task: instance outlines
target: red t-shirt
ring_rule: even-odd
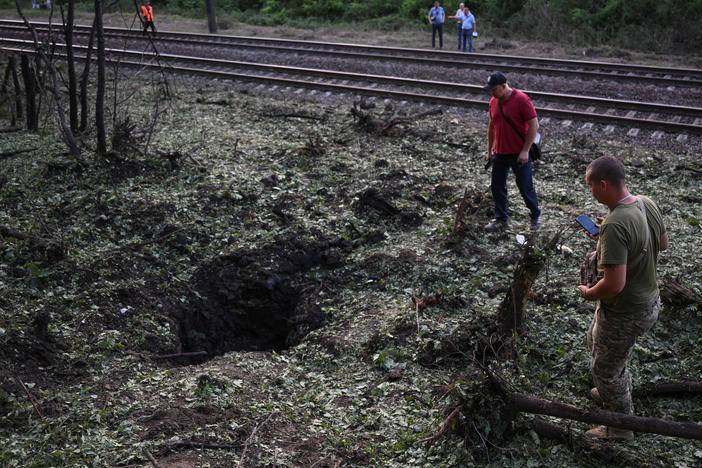
[[[506,121],[502,117],[497,99],[493,97],[490,101],[489,106],[490,117],[493,123],[495,143],[495,152],[499,154],[518,154],[524,145],[523,141]],[[513,89],[512,93],[506,100],[502,102],[502,108],[504,113],[521,132],[525,137],[528,130],[528,126],[526,122],[538,116],[529,97],[523,92]]]

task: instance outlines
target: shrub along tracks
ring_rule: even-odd
[[[259,87],[288,88],[295,93],[324,91],[328,94],[333,93],[484,110],[488,99],[480,85],[412,78],[412,72],[405,74],[401,67],[408,63],[434,66],[501,70],[537,74],[545,80],[554,75],[576,77],[580,80],[593,80],[595,89],[600,81],[618,82],[625,86],[634,83],[668,90],[678,89],[682,92],[702,88],[702,70],[582,61],[436,51],[278,39],[167,32],[161,32],[149,37],[150,44],[139,32],[106,27],[107,42],[114,47],[108,50],[108,60],[118,60],[125,65],[156,68],[166,68],[175,72],[207,76],[224,80],[259,82]],[[559,119],[563,126],[578,125],[587,130],[611,133],[618,127],[626,129],[629,136],[638,137],[645,131],[653,138],[661,140],[668,132],[679,141],[687,140],[689,134],[702,134],[702,107],[643,101],[639,99],[624,99],[538,91],[523,89],[531,96],[544,123],[550,118]],[[282,65],[270,62],[271,55],[287,54],[296,57],[312,54],[316,59],[333,61],[339,58],[395,64],[393,70],[402,72],[402,76],[338,70]],[[27,30],[20,22],[4,20],[0,24],[3,31],[2,48],[10,53],[31,50],[31,41],[6,37],[13,35],[19,37]],[[246,61],[223,58],[243,49],[260,51]],[[78,26],[76,32],[85,39],[88,27]],[[85,46],[75,46],[78,58],[85,53]],[[34,23],[43,34],[46,30],[46,23]],[[143,51],[152,44],[160,53]],[[181,52],[177,54],[164,53],[171,50]],[[304,60],[287,59],[298,64]],[[193,55],[183,55],[184,50]]]

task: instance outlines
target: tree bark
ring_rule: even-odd
[[[69,88],[69,115],[70,127],[73,132],[78,131],[78,112],[77,89],[77,83],[75,67],[75,60],[73,46],[73,34],[74,20],[75,0],[68,0],[68,9],[66,21],[64,27],[66,45],[67,65]]]
[[[497,316],[498,328],[503,337],[512,336],[515,332],[521,334],[525,333],[524,307],[530,295],[533,284],[539,273],[543,269],[548,255],[554,250],[560,239],[562,232],[558,232],[549,239],[545,239],[537,248],[535,242],[538,235],[534,234],[526,243],[523,256],[518,263],[509,289],[498,310]]]
[[[521,334],[525,333],[524,316],[524,307],[526,303],[533,284],[535,280],[545,263],[545,257],[534,250],[534,246],[529,242],[526,247],[522,258],[519,262],[515,271],[512,282],[509,289],[498,310],[497,317],[499,331],[504,336],[512,336],[515,332]]]
[[[209,33],[213,34],[217,33],[216,12],[215,7],[215,0],[206,0],[206,6],[208,19],[208,23]]]
[[[79,128],[82,133],[87,129],[89,111],[88,110],[88,98],[87,93],[90,70],[90,66],[92,59],[92,53],[95,35],[96,25],[96,20],[94,19],[90,33],[86,54],[86,58],[81,80],[80,93],[81,115],[80,127]]]
[[[25,54],[21,54],[21,67],[24,84],[26,111],[26,124],[29,131],[38,131],[38,118],[36,110],[35,91],[35,79],[34,74],[29,62],[29,57]],[[18,81],[14,84],[18,87],[19,85]]]
[[[14,94],[14,106],[10,100],[10,105],[12,117],[11,125],[14,127],[17,123],[17,119],[22,119],[22,90],[20,86],[18,77],[17,75],[15,59],[13,56],[10,56],[5,75],[5,79],[3,85],[3,93],[6,87],[10,74],[13,82]],[[8,96],[9,98],[9,91]]]
[[[96,99],[96,109],[95,113],[97,134],[97,150],[98,156],[103,156],[107,153],[104,114],[105,80],[105,48],[103,24],[103,9],[102,0],[95,0],[95,18],[97,42],[98,76]]]
[[[520,412],[546,415],[575,420],[588,423],[604,425],[640,432],[654,433],[669,436],[700,440],[702,440],[702,425],[693,423],[685,423],[668,421],[663,419],[630,415],[592,408],[582,408],[572,405],[556,401],[543,399],[515,392],[511,397],[514,409]]]

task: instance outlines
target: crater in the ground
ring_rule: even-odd
[[[307,279],[303,274],[313,268],[336,268],[341,266],[352,244],[346,240],[323,241],[305,245],[302,241],[295,239],[277,242],[258,250],[239,251],[218,257],[201,267],[195,274],[193,287],[196,293],[188,305],[181,310],[178,317],[181,346],[184,352],[206,351],[209,356],[243,350],[281,350],[295,345],[310,331],[321,326],[326,316],[319,298],[320,287],[325,289],[325,297],[329,298],[328,285]]]

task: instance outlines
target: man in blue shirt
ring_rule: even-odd
[[[472,52],[473,50],[472,44],[473,32],[476,32],[475,29],[476,22],[474,16],[466,6],[463,11],[462,23],[463,46],[462,51],[465,52],[466,50],[466,41],[469,45],[469,52]]]
[[[435,1],[433,7],[429,11],[428,19],[432,27],[432,47],[435,48],[435,39],[437,31],[439,36],[439,47],[443,49],[443,27],[445,16],[444,9],[440,6],[438,1]]]

